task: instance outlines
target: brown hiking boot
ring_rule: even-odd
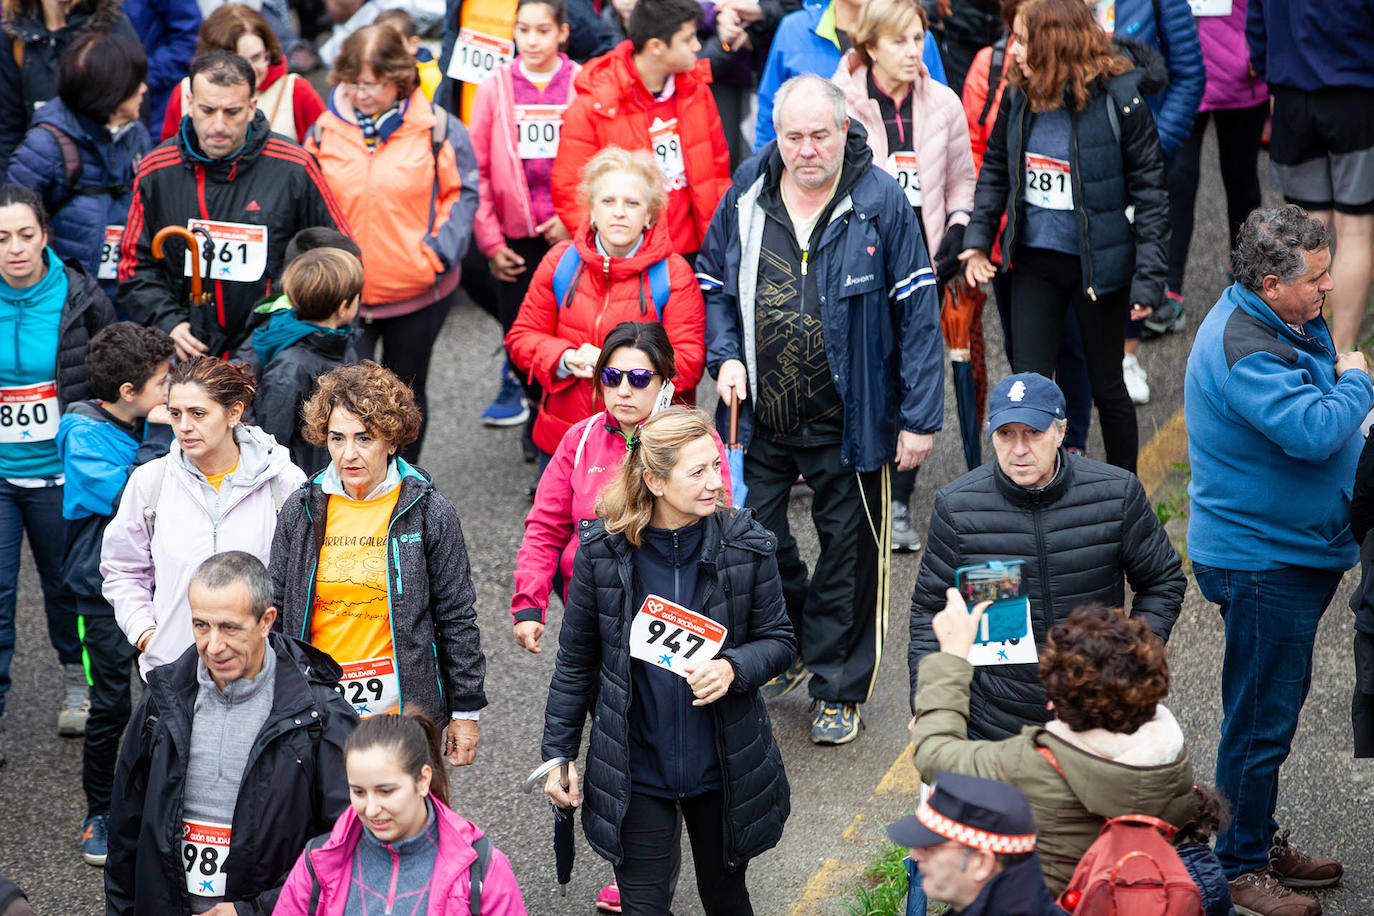
[[[1322,911],[1319,903],[1313,899],[1296,893],[1283,886],[1271,870],[1266,868],[1242,874],[1229,882],[1231,896],[1237,916],[1321,916]]]
[[[1334,859],[1308,856],[1289,843],[1289,829],[1275,836],[1268,854],[1270,867],[1275,876],[1286,886],[1297,888],[1314,888],[1331,886],[1339,882],[1343,874],[1343,866]]]

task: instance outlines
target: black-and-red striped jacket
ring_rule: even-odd
[[[242,152],[230,159],[209,160],[201,152],[187,118],[180,131],[142,159],[135,178],[132,202],[121,247],[118,273],[120,306],[135,320],[167,330],[189,320],[192,332],[216,354],[233,350],[241,340],[252,306],[270,292],[282,272],[284,250],[289,240],[302,228],[323,226],[349,233],[346,221],[312,157],[296,143],[269,131],[268,119],[260,110],[255,116]],[[169,239],[161,263],[151,255],[152,238],[166,225],[186,226],[190,218],[263,226],[267,228],[267,264],[260,278],[252,283],[215,279],[205,282],[212,295],[208,307],[190,307],[190,278],[183,275],[185,246],[180,240]]]

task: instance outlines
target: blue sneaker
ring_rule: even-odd
[[[820,706],[812,725],[811,739],[814,743],[828,745],[838,745],[848,743],[857,738],[860,728],[860,719],[857,703],[835,703],[817,700],[816,705]]]
[[[99,867],[104,867],[106,861],[108,848],[107,829],[107,823],[108,815],[95,815],[86,819],[83,825],[83,832],[81,838],[82,857],[86,863]]]
[[[480,415],[484,425],[494,427],[510,427],[524,424],[529,416],[529,409],[520,383],[507,362],[503,367],[501,388],[498,395]]]
[[[803,683],[809,674],[801,658],[797,657],[789,667],[782,673],[765,683],[760,690],[761,695],[767,700],[774,700],[790,692]]]

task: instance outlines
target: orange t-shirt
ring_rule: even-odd
[[[237,469],[238,461],[234,466],[220,474],[214,475],[206,475],[207,482],[217,491],[219,491],[224,478],[233,473]]]
[[[399,690],[391,632],[386,542],[389,523],[398,501],[399,486],[373,500],[359,501],[336,495],[329,496],[324,542],[320,550],[311,612],[310,643],[333,657],[345,670],[340,682],[346,698],[362,717],[399,710]]]

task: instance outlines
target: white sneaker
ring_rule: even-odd
[[[1149,402],[1150,394],[1146,373],[1135,354],[1126,354],[1123,358],[1123,377],[1132,403],[1136,405],[1144,405]]]

